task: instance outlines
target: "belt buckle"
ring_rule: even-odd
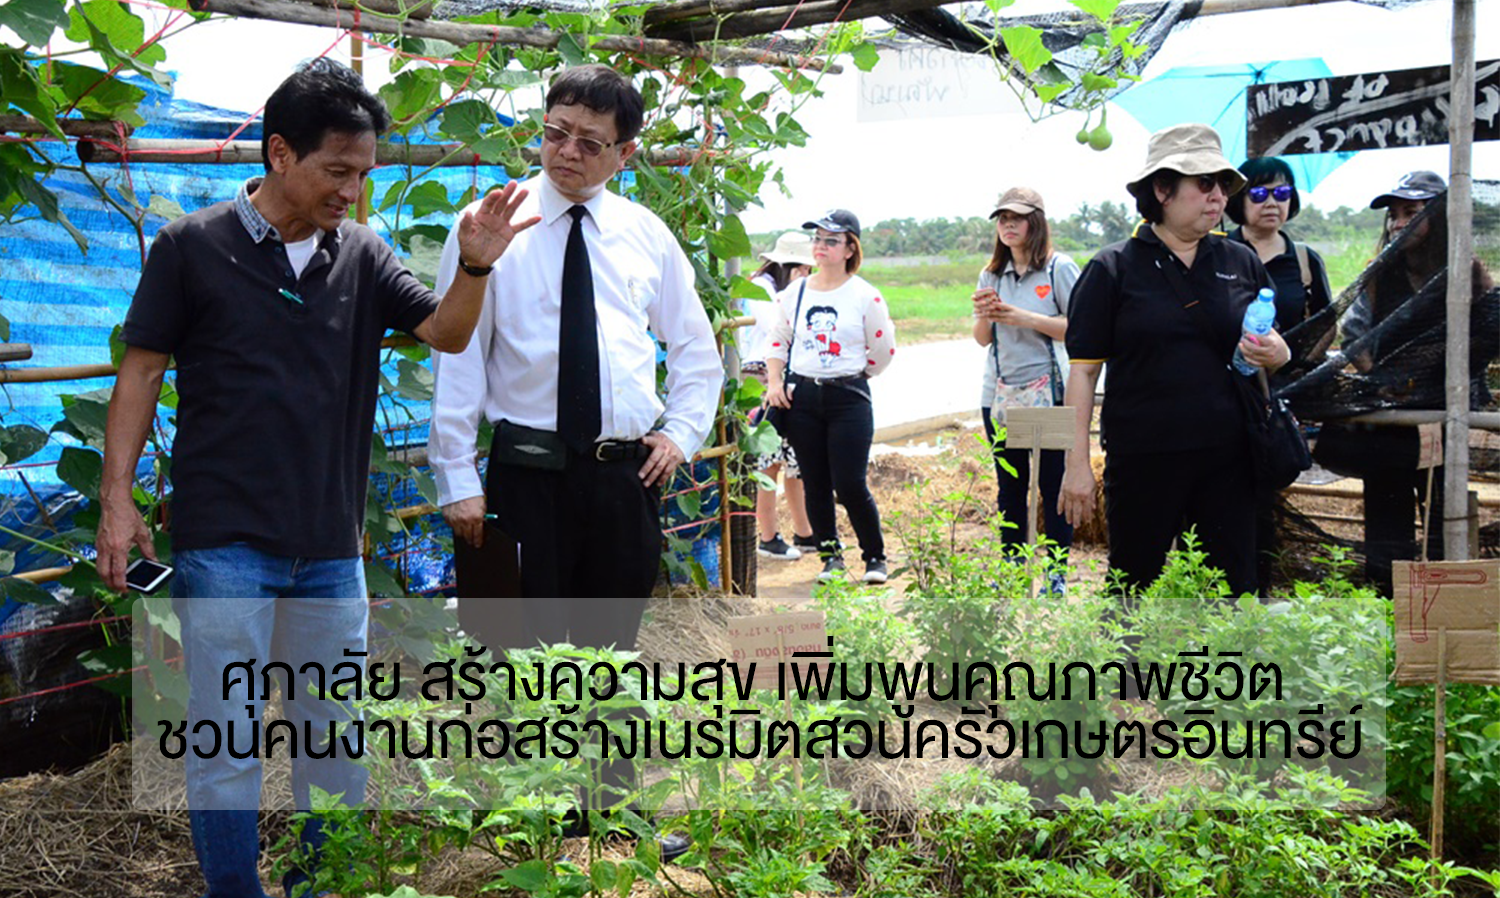
[[[594,454],[596,461],[602,463],[607,460],[602,456],[606,446],[611,444],[607,441],[602,441],[598,443],[597,442]]]

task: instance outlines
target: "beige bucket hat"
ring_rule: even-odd
[[[759,258],[764,261],[782,264],[814,266],[811,236],[801,232],[786,232],[779,236],[770,251],[759,254]]]
[[[1246,185],[1246,178],[1223,155],[1220,137],[1211,126],[1199,123],[1188,123],[1170,127],[1152,134],[1148,144],[1148,158],[1144,168],[1126,187],[1134,196],[1149,183],[1152,175],[1160,170],[1170,170],[1191,176],[1231,173],[1235,182],[1231,195],[1239,192]]]

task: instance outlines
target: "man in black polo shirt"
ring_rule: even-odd
[[[154,558],[149,534],[132,500],[134,474],[170,357],[177,359],[177,432],[172,454],[172,541],[177,572],[172,585],[189,683],[189,721],[243,719],[250,704],[258,720],[261,702],[245,688],[222,690],[223,670],[231,662],[333,665],[364,649],[368,602],[363,573],[361,534],[382,339],[388,328],[406,331],[440,350],[463,350],[477,322],[488,271],[516,235],[537,221],[511,222],[524,193],[511,185],[490,194],[455,225],[462,270],[441,300],[414,277],[372,231],[346,219],[375,163],[376,139],[391,121],[385,109],[349,68],[318,59],[289,76],[265,104],[263,149],[266,174],[245,184],[236,198],[178,219],[161,230],[151,249],[122,333],[127,346],[109,409],[98,542],[99,570],[111,588],[121,591],[130,547]],[[193,837],[210,898],[264,898],[257,872],[260,759],[198,756],[190,749],[185,762]],[[363,796],[363,769],[348,760],[312,762],[303,757],[292,765],[296,806],[308,809],[312,785],[352,802]],[[322,732],[347,709],[303,695],[286,703],[288,719]],[[323,839],[316,822],[302,836],[314,852]],[[306,874],[293,870],[284,883],[289,895]]]
[[[1059,507],[1076,527],[1093,511],[1094,487],[1089,440],[1095,386],[1103,363],[1109,366],[1101,424],[1107,456],[1104,477],[1111,569],[1123,573],[1127,586],[1144,587],[1157,578],[1174,539],[1193,526],[1211,565],[1222,570],[1234,594],[1255,593],[1255,490],[1246,428],[1230,363],[1237,347],[1250,364],[1271,370],[1287,362],[1289,351],[1275,330],[1258,340],[1240,333],[1245,308],[1271,280],[1254,252],[1215,233],[1227,196],[1242,188],[1245,180],[1221,154],[1218,135],[1206,125],[1180,125],[1153,135],[1146,170],[1128,185],[1145,220],[1129,240],[1100,250],[1084,269],[1072,293],[1066,342],[1072,365],[1065,403],[1076,408],[1075,447],[1068,453]]]

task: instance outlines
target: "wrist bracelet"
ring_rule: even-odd
[[[463,272],[471,277],[478,278],[482,278],[487,276],[493,271],[493,265],[483,267],[471,265],[465,261],[460,254],[458,261],[458,266]]]

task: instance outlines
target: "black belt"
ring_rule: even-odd
[[[791,383],[810,383],[820,386],[832,386],[851,387],[864,384],[868,379],[861,374],[837,377],[815,377],[798,374],[793,374],[786,379]]]
[[[597,461],[602,462],[629,460],[643,460],[651,456],[652,448],[641,440],[630,440],[626,441],[608,440],[596,443],[591,454],[584,457],[590,457]]]

